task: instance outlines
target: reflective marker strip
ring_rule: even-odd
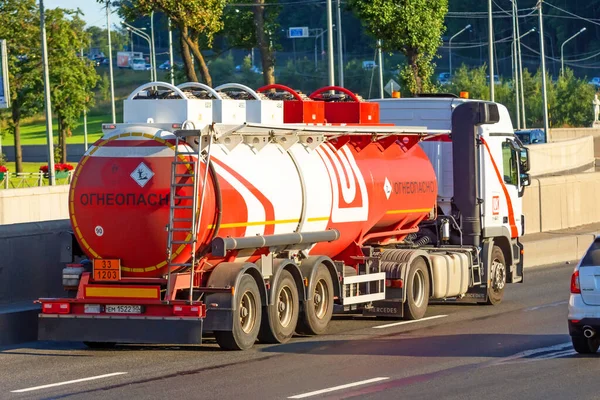
[[[388,377],[379,377],[347,384],[325,389],[320,390],[298,395],[287,397],[290,399],[300,399],[310,397],[321,394],[349,388],[367,384],[381,381],[391,379]]]
[[[387,324],[385,325],[375,326],[372,328],[377,329],[378,329],[390,327],[407,324],[425,321],[440,318],[447,317],[447,315],[435,315],[437,316],[433,316],[424,318],[417,320],[402,321],[400,322]]]
[[[102,375],[74,380],[57,383],[28,388],[24,389],[16,390],[10,392],[13,393],[20,393],[38,390],[48,388],[60,386],[77,383],[94,380],[106,378],[114,376],[123,375],[128,373],[126,372],[118,372]]]

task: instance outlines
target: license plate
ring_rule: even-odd
[[[93,277],[94,281],[119,281],[121,278],[121,268],[119,259],[93,259]]]
[[[141,314],[142,312],[142,307],[139,305],[106,305],[105,308],[105,313],[116,314]]]

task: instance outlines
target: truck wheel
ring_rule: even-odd
[[[506,286],[507,270],[506,264],[502,250],[497,246],[494,245],[492,251],[492,257],[489,280],[490,282],[487,289],[487,298],[486,304],[491,305],[496,305],[501,303],[503,299],[505,286]]]
[[[316,335],[324,333],[327,329],[333,313],[333,300],[334,295],[332,278],[326,266],[320,263],[316,268],[315,274],[309,285],[308,298],[303,307],[303,311],[298,321],[298,325],[296,331],[301,334]]]
[[[285,343],[291,338],[295,331],[299,315],[299,299],[297,286],[290,272],[286,270],[283,270],[274,286],[275,300],[275,304],[269,305],[263,308],[263,314],[262,325],[258,337],[261,342],[270,343]]]
[[[414,259],[411,265],[406,282],[406,301],[404,304],[404,319],[413,320],[421,319],[425,314],[428,304],[430,288],[429,275],[426,262],[422,257],[419,257]]]
[[[600,346],[600,342],[597,338],[593,338],[589,339],[584,337],[572,336],[571,338],[573,347],[578,353],[583,354],[595,354]]]
[[[233,331],[215,331],[214,334],[217,342],[222,349],[229,350],[247,350],[253,346],[257,338],[261,323],[262,311],[260,293],[256,282],[252,276],[246,274],[241,277],[239,285],[235,288],[234,303],[236,307],[233,313]]]

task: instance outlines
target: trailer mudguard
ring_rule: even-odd
[[[254,263],[237,263],[233,262],[231,263],[222,263],[216,266],[211,273],[207,283],[207,287],[223,288],[230,287],[234,290],[230,293],[213,293],[206,295],[205,302],[207,309],[206,318],[204,324],[204,329],[208,331],[225,331],[233,329],[232,322],[232,314],[236,309],[236,305],[233,299],[233,292],[238,285],[241,278],[244,274],[249,274],[256,280],[261,296],[261,303],[264,305],[267,301],[267,292],[262,275]]]
[[[334,297],[341,301],[341,290],[340,279],[341,273],[337,269],[334,262],[328,256],[310,256],[303,260],[299,267],[303,278],[308,279],[308,286],[313,280],[316,268],[315,267],[320,264],[324,264],[330,272],[333,283]],[[304,288],[308,290],[308,287]]]

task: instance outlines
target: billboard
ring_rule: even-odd
[[[0,73],[1,71],[0,80],[0,108],[9,108],[10,106],[9,76],[8,71],[8,56],[7,51],[6,40],[0,40]]]

